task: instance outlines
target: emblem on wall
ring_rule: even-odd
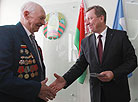
[[[54,39],[54,40],[58,38],[60,38],[63,33],[64,32],[66,23],[65,20],[64,16],[60,13],[58,12],[53,12],[46,15],[46,24],[45,24],[43,29],[43,33],[45,37],[51,40]]]

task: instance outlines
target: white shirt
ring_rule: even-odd
[[[101,37],[103,48],[103,52],[104,50],[105,42],[106,38],[107,28],[107,26],[104,31],[101,33],[102,37]],[[96,46],[98,46],[99,39],[98,38],[99,34],[97,33],[95,33],[96,39]]]
[[[28,36],[28,38],[31,34],[31,32],[23,25],[24,28]]]
[[[25,30],[29,38],[29,39],[31,42],[32,43],[31,39],[30,38],[31,33],[32,34],[23,24],[23,27]],[[33,36],[35,36],[34,33]]]

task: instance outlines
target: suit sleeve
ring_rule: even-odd
[[[137,58],[135,54],[135,51],[131,43],[128,38],[127,34],[125,33],[126,34],[121,34],[123,35],[122,42],[122,49],[123,63],[114,70],[113,71],[115,78],[123,75],[127,75],[133,71],[134,71],[137,66]]]
[[[14,57],[14,53],[15,53],[13,49],[14,45],[14,43],[13,45],[14,39],[12,37],[12,30],[11,32],[4,28],[0,27],[0,93],[2,93],[6,95],[15,97],[20,98],[26,100],[34,101],[37,96],[39,92],[41,87],[41,83],[39,82],[38,82],[31,80],[27,80],[21,79],[15,76],[14,72],[13,71],[14,68],[13,67],[15,63],[13,62],[15,61]]]
[[[66,81],[66,86],[63,88],[66,88],[71,84],[80,76],[81,76],[81,75],[86,69],[88,65],[88,63],[86,59],[83,51],[83,47],[81,45],[81,50],[80,55],[76,62],[63,76],[63,77]]]

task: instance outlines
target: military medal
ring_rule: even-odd
[[[24,76],[25,79],[28,79],[29,78],[29,74],[28,73],[30,70],[29,66],[27,66],[24,68],[24,72],[26,73]]]
[[[30,56],[29,54],[28,58],[32,58],[31,54]]]
[[[19,78],[23,78],[23,74],[19,74],[18,76]]]
[[[38,71],[37,73],[38,67],[36,63],[34,66],[33,64],[35,72],[35,76],[38,76]]]
[[[34,58],[33,61],[34,65],[36,62]]]
[[[33,79],[35,75],[32,71],[31,76]]]
[[[26,48],[25,50],[25,53],[28,54],[29,54],[29,52]]]
[[[27,48],[27,46],[25,45],[21,45],[21,48]]]
[[[25,64],[24,63],[24,60],[20,60],[19,63],[21,65]]]
[[[33,73],[34,71],[34,66],[32,64],[30,67],[30,71],[32,72],[31,75],[32,78],[36,75]]]
[[[29,58],[28,64],[32,64],[32,60],[30,59]]]
[[[29,57],[27,56],[23,57],[26,59],[29,59]]]
[[[35,72],[35,76],[38,76],[38,72]]]
[[[33,58],[34,58],[31,52],[30,54],[32,59]]]
[[[24,59],[26,57],[22,56],[21,55],[21,59]]]
[[[24,71],[24,66],[19,66],[18,71],[18,73],[21,73],[17,76],[20,78],[23,78],[23,74],[22,74]]]
[[[24,50],[23,52],[23,49],[20,49],[20,53],[23,54]]]
[[[29,74],[25,74],[24,77],[26,79],[30,78],[29,77]]]
[[[28,60],[25,60],[24,63],[26,65],[28,65]]]

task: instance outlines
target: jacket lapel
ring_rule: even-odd
[[[95,34],[93,34],[92,39],[92,47],[93,45],[92,49],[93,48],[92,50],[94,50],[94,54],[97,61],[99,63],[97,50],[96,43],[96,38]]]
[[[24,42],[30,51],[30,53],[31,51],[36,60],[36,62],[39,62],[39,59],[36,53],[35,52],[33,47],[26,32],[20,22],[18,23],[17,24],[17,29],[19,34],[21,34],[21,38],[23,42]],[[39,64],[40,66],[40,63]]]
[[[102,59],[102,63],[103,63],[105,58],[107,54],[109,49],[110,49],[111,40],[113,36],[113,33],[111,29],[109,28],[108,27],[107,32],[105,44],[103,55]]]

